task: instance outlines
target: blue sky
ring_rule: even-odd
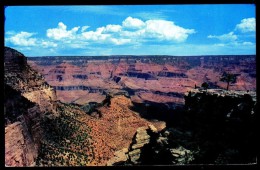
[[[255,21],[255,5],[247,4],[200,5],[107,5],[103,6],[99,5],[93,6],[10,6],[5,9],[5,45],[16,49],[28,56],[45,56],[68,55],[205,55],[256,54]]]

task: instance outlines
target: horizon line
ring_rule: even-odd
[[[121,54],[117,54],[119,55],[54,55],[38,56],[24,56],[27,57],[115,57],[119,56],[117,57],[132,56],[145,56],[143,57],[150,56],[162,56],[177,57],[181,57],[198,56],[253,56],[257,54],[218,54],[210,55],[212,54],[200,55],[162,55],[164,54],[160,55],[154,55],[150,54],[144,55],[132,55],[126,54],[128,55]]]

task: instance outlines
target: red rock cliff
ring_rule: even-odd
[[[41,117],[48,114],[52,116],[57,115],[55,102],[56,98],[55,91],[45,82],[42,76],[30,68],[27,64],[27,60],[24,55],[13,49],[5,47],[4,54],[4,68],[5,71],[4,76],[4,104],[5,126],[5,166],[34,166],[38,154],[38,150],[42,136],[42,131],[40,124]]]

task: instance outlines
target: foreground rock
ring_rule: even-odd
[[[10,166],[31,166],[35,165],[35,161],[37,157],[38,152],[32,137],[27,129],[26,125],[24,123],[26,122],[19,122],[18,121],[12,124],[11,124],[5,128],[5,165]]]
[[[144,127],[140,127],[142,128],[138,128],[136,133],[134,137],[134,140],[130,147],[130,151],[128,153],[130,160],[133,164],[137,164],[141,162],[139,162],[141,151],[141,149],[145,146],[143,145],[149,144],[150,140],[150,136],[147,133],[147,129]]]
[[[167,131],[168,130],[159,131],[151,124],[147,127],[142,127],[138,128],[131,144],[128,149],[122,150],[115,153],[116,156],[110,160],[109,159],[108,166],[115,165],[166,165],[175,164],[177,165],[188,164],[194,160],[193,152],[187,149],[186,149],[177,142],[172,138],[173,134],[170,135],[171,132]],[[120,153],[120,156],[117,154]]]
[[[6,47],[4,51],[4,61],[5,67],[4,82],[5,96],[4,100],[5,114],[5,162],[6,166],[33,166],[35,163],[40,145],[43,138],[43,130],[40,124],[41,118],[46,115],[53,116],[57,116],[55,100],[56,100],[56,96],[54,90],[44,81],[43,77],[33,70],[27,65],[26,58],[24,55],[13,49]]]

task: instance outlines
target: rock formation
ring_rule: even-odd
[[[58,100],[69,103],[76,103],[81,105],[85,105],[89,102],[96,102],[100,103],[104,98],[104,91],[115,90],[127,90],[133,102],[145,103],[148,102],[167,103],[184,104],[184,93],[194,88],[195,84],[200,87],[203,82],[208,82],[210,88],[225,88],[225,83],[218,80],[224,71],[237,74],[237,82],[229,88],[233,90],[256,90],[256,81],[255,74],[256,72],[255,55],[245,55],[241,56],[237,56],[147,56],[88,56],[46,57],[34,57],[28,59],[31,66],[43,74],[47,82],[56,89]]]
[[[130,146],[130,151],[128,153],[130,160],[133,164],[137,164],[140,162],[138,162],[140,158],[141,150],[144,146],[145,145],[149,143],[150,141],[150,137],[147,133],[147,129],[142,127],[140,128],[138,128],[134,137],[134,141],[133,142]]]
[[[5,126],[5,164],[8,166],[31,166],[35,165],[36,158],[37,158],[41,140],[43,139],[43,130],[40,125],[40,121],[43,116],[49,113],[53,116],[56,115],[56,104],[54,103],[56,96],[52,88],[44,81],[43,77],[34,71],[27,65],[25,56],[13,49],[6,47],[4,57],[5,70],[4,79],[4,86],[5,94],[4,92]]]

